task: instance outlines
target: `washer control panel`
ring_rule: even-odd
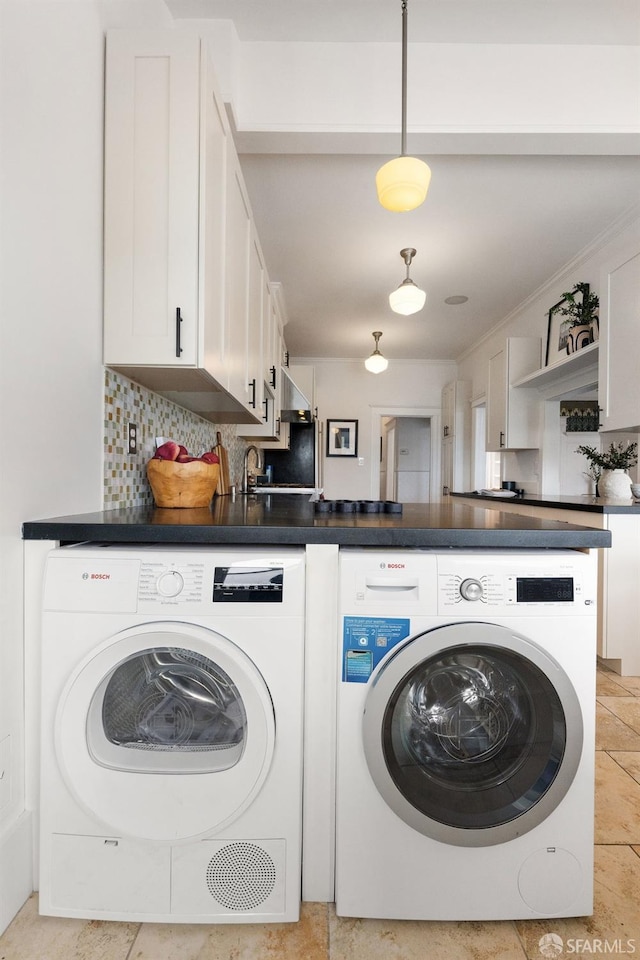
[[[589,586],[590,578],[585,581],[580,563],[571,557],[560,563],[551,555],[509,561],[508,557],[487,557],[485,564],[480,554],[472,564],[469,555],[457,559],[453,556],[438,557],[438,609],[443,612],[464,609],[476,617],[482,609],[491,609],[494,614],[537,609],[540,613],[550,607],[557,613],[573,613],[593,607],[596,599],[594,585]]]

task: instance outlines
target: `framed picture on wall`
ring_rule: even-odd
[[[357,457],[358,420],[338,420],[328,419],[326,434],[326,457]]]

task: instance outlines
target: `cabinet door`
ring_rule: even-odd
[[[227,360],[230,392],[248,408],[253,410],[252,403],[256,401],[249,383],[248,370],[249,261],[251,238],[251,223],[250,212],[239,165],[234,151],[229,149],[227,153],[227,184],[226,265],[225,283],[226,297],[225,309],[228,338]]]
[[[197,362],[200,73],[200,39],[196,36],[149,31],[115,31],[108,33],[105,130],[105,220],[104,361],[108,364],[143,364],[193,366]]]
[[[449,437],[455,435],[455,382],[450,382],[443,387],[441,400],[442,414],[442,434],[443,438]]]
[[[226,357],[229,348],[225,319],[225,182],[229,133],[223,103],[216,91],[213,69],[208,56],[202,56],[201,141],[200,162],[201,176],[200,209],[199,292],[201,310],[201,334],[202,366],[211,377],[224,388],[228,387],[228,368]]]
[[[506,444],[507,390],[507,356],[505,347],[492,356],[489,361],[487,399],[486,438],[486,447],[488,451],[498,452],[504,449]]]
[[[617,264],[605,269],[602,288],[599,369],[599,400],[603,409],[603,421],[602,426],[604,430],[640,430],[640,251],[621,257]]]

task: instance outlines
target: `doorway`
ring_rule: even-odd
[[[372,450],[379,449],[379,456],[376,463],[372,463],[371,488],[373,498],[403,502],[426,503],[436,498],[433,492],[439,490],[440,461],[439,456],[440,410],[429,408],[385,408],[379,407],[372,410]]]

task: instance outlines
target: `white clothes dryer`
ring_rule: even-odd
[[[569,551],[396,551],[344,549],[340,556],[340,607],[342,631],[338,685],[337,754],[336,904],[339,916],[447,920],[496,920],[588,915],[593,909],[593,837],[596,639],[596,555]]]
[[[45,570],[42,645],[42,717],[40,855],[40,912],[51,915],[122,920],[189,922],[269,922],[298,920],[301,891],[301,813],[305,583],[304,550],[291,548],[257,548],[73,546],[52,550]]]

